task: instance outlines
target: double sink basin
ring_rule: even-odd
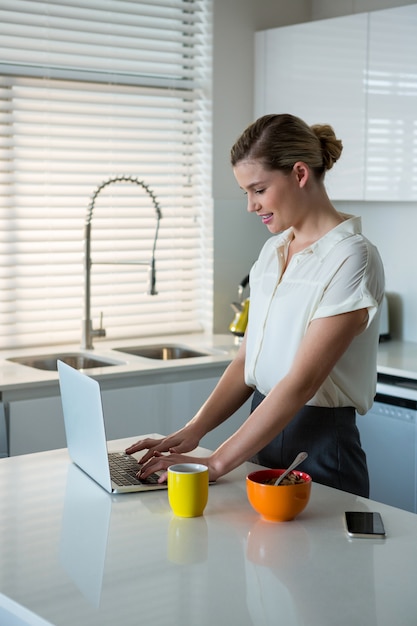
[[[68,352],[45,355],[40,355],[17,357],[10,358],[9,361],[17,363],[40,370],[57,371],[57,360],[61,360],[72,367],[78,370],[85,370],[100,367],[104,367],[122,365],[121,361],[98,357],[77,352]],[[114,348],[117,352],[145,358],[153,360],[162,360],[166,361],[171,360],[212,356],[210,353],[196,350],[187,346],[176,344],[159,344],[157,345],[150,345],[130,347]]]

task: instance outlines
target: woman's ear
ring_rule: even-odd
[[[307,182],[309,178],[310,171],[308,166],[302,161],[299,161],[294,164],[293,168],[293,172],[295,175],[298,184],[300,188],[304,187]]]

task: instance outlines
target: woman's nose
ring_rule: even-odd
[[[247,210],[249,213],[258,211],[260,207],[259,201],[255,198],[252,199],[249,195],[248,197],[247,206]]]

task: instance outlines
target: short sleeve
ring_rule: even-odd
[[[362,237],[355,237],[355,241],[346,240],[343,246],[338,246],[333,254],[328,255],[325,262],[333,265],[334,269],[330,274],[330,279],[325,289],[312,319],[316,319],[344,313],[364,308],[368,308],[368,326],[372,320],[382,299],[384,291],[384,275],[382,262],[376,249],[368,240]],[[342,254],[345,247],[347,254]]]

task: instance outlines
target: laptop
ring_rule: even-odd
[[[135,477],[140,468],[136,458],[125,454],[123,450],[116,452],[108,453],[100,387],[97,381],[64,363],[58,359],[57,363],[62,406],[68,451],[72,461],[90,477],[110,493],[124,493],[154,490],[167,489],[167,483],[157,483],[158,475],[155,474],[145,481],[140,481]],[[117,469],[113,469],[113,463],[117,465]]]

